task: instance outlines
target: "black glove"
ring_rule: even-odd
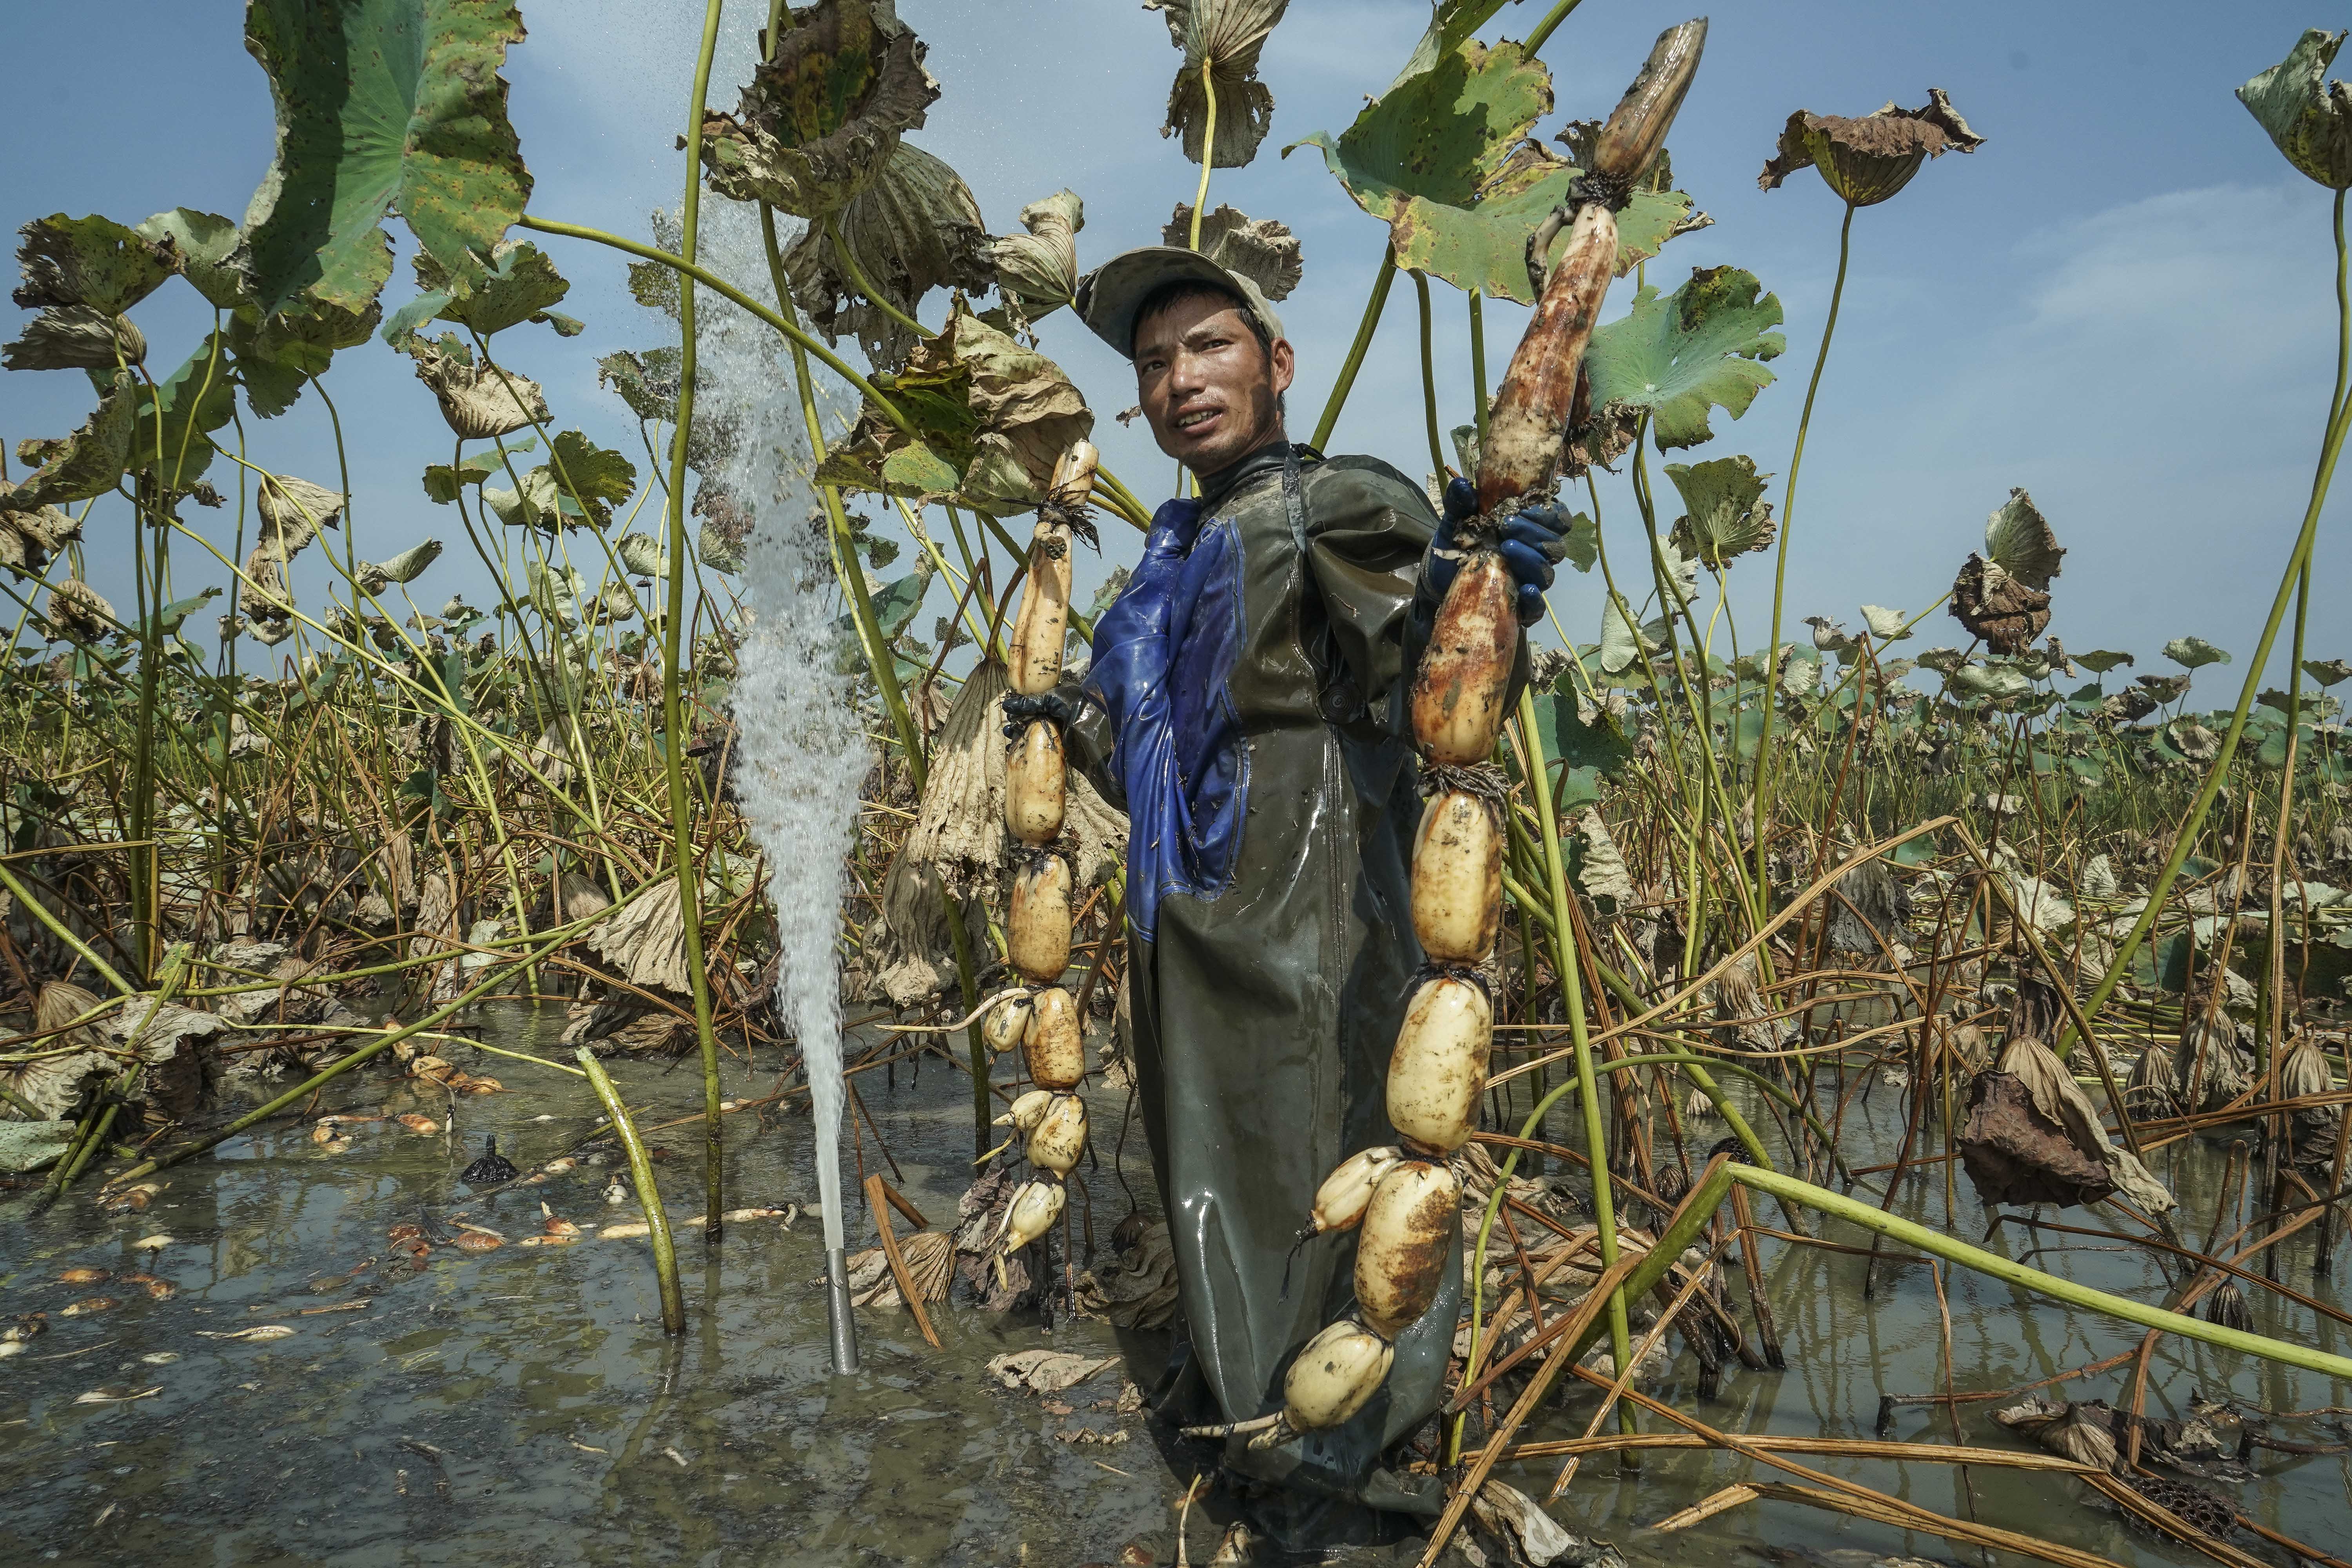
[[[1496,547],[1517,586],[1516,608],[1521,625],[1532,625],[1543,617],[1543,595],[1555,580],[1555,565],[1566,553],[1568,520],[1557,504],[1544,503],[1519,511],[1505,522]],[[1431,616],[1458,574],[1460,562],[1453,556],[1455,526],[1476,513],[1475,488],[1467,479],[1455,478],[1446,487],[1440,522],[1422,574]]]
[[[1002,700],[1008,721],[1003,728],[1004,738],[1013,741],[1020,739],[1029,722],[1041,719],[1048,720],[1066,732],[1078,716],[1077,706],[1057,689],[1033,696],[1009,692]]]

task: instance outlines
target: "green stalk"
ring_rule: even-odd
[[[1489,414],[1489,398],[1483,317],[1483,300],[1480,292],[1474,289],[1468,294],[1469,325],[1474,386],[1474,426],[1482,448],[1486,436]]]
[[[647,1224],[659,1289],[665,1332],[681,1336],[686,1331],[685,1310],[673,1240],[650,1157],[624,1101],[591,1047],[578,1047],[574,1053],[625,1151],[638,1200]],[[706,1220],[715,1234],[717,1216],[711,1214]],[[711,12],[715,18],[719,0],[712,0]],[[706,47],[703,62],[707,70],[710,52]]]
[[[2291,598],[2308,565],[2315,545],[2318,521],[2352,415],[2344,399],[2347,371],[2352,371],[2352,293],[2347,293],[2347,261],[2344,219],[2345,192],[2336,192],[2332,223],[2337,258],[2336,288],[2339,320],[2338,369],[2331,405],[2335,413],[2326,428],[2303,523],[2243,683],[2228,730],[2191,805],[2178,827],[2169,855],[2148,891],[2147,900],[2096,987],[2082,1006],[2084,1024],[2094,1021],[2113,993],[2161,910],[2230,768]],[[2062,1057],[2074,1035],[2070,1024],[2056,1046]]]
[[[1205,123],[1202,142],[1202,170],[1191,216],[1187,247],[1196,252],[1200,249],[1200,233],[1214,157],[1217,106],[1213,79],[1212,62],[1204,57],[1200,68],[1200,79],[1206,103]]]
[[[1523,58],[1533,58],[1551,35],[1580,4],[1580,0],[1559,0],[1553,8],[1530,34],[1522,50]]]
[[[705,1239],[716,1245],[722,1231],[722,1130],[719,1064],[702,938],[698,876],[692,829],[692,802],[683,773],[686,724],[680,685],[688,543],[685,489],[696,384],[697,345],[694,277],[687,273],[678,278],[682,352],[667,497],[670,552],[662,645],[664,758],[676,875],[705,1089]],[[723,0],[708,0],[686,138],[687,176],[682,216],[682,258],[691,265],[698,252],[701,131]],[[664,1299],[665,1320],[673,1332],[683,1331],[682,1307],[672,1321],[671,1285]],[[667,1231],[656,1202],[647,1207],[657,1238],[667,1241]],[[640,1175],[640,1188],[650,1185],[648,1175]]]
[[[1802,410],[1783,497],[1781,522],[1776,551],[1775,588],[1769,634],[1765,657],[1765,684],[1761,731],[1758,740],[1752,795],[1755,827],[1755,882],[1759,897],[1769,900],[1768,858],[1769,807],[1769,775],[1771,758],[1787,563],[1793,526],[1794,498],[1810,421],[1839,313],[1848,268],[1851,226],[1855,206],[1848,204],[1841,226],[1838,264],[1830,308]]]
[[[1447,471],[1440,434],[1434,378],[1431,300],[1427,275],[1418,268],[1412,271],[1417,293],[1421,360],[1426,431],[1433,473],[1442,479]]]
[[[928,335],[919,321],[899,309],[867,280],[841,233],[835,217],[829,216],[823,220],[824,231],[848,282],[887,317],[919,338]],[[779,290],[779,303],[786,297]]]
[[[1355,380],[1380,321],[1397,269],[1393,247],[1384,243],[1380,266],[1355,336],[1308,445],[1321,450],[1328,439]]]

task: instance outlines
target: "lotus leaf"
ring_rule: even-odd
[[[177,247],[168,238],[152,238],[105,217],[93,216],[73,220],[61,213],[26,224],[21,229],[17,255],[23,279],[13,292],[14,302],[25,309],[79,306],[119,317],[181,268]]]
[[[418,251],[412,263],[420,294],[391,317],[383,330],[385,342],[396,348],[404,347],[417,329],[434,319],[451,321],[487,337],[525,321],[554,325],[562,335],[575,335],[580,323],[553,313],[551,308],[567,296],[570,287],[541,248],[528,241],[501,240],[494,248],[487,273],[473,282],[450,271],[428,252]]]
[[[2046,590],[2052,579],[2060,574],[2065,549],[2058,544],[2047,521],[2022,489],[2011,489],[2011,499],[1989,517],[1985,536],[1985,554],[2011,576],[2034,589]]]
[[[583,517],[600,528],[610,521],[613,506],[627,499],[635,490],[637,476],[633,464],[620,453],[600,447],[576,429],[558,434],[551,443],[550,465],[562,495],[563,510],[572,518]]]
[[[341,493],[293,476],[266,475],[258,487],[257,502],[262,523],[260,543],[287,561],[310,542],[320,530],[338,528],[345,505]]]
[[[1908,618],[1905,612],[1874,605],[1863,605],[1860,610],[1871,635],[1882,643],[1907,638],[1912,634],[1907,628]]]
[[[1282,300],[1297,287],[1303,268],[1300,242],[1288,226],[1275,219],[1254,220],[1227,204],[1205,215],[1201,223],[1199,251],[1218,265],[1252,281],[1269,300]],[[1192,204],[1181,202],[1162,233],[1163,244],[1180,247],[1190,243]]]
[[[1929,104],[1916,110],[1900,110],[1891,101],[1870,115],[1859,118],[1821,116],[1801,110],[1792,113],[1782,130],[1776,153],[1758,178],[1760,190],[1776,189],[1789,174],[1808,166],[1817,167],[1831,189],[1853,206],[1883,203],[1905,186],[1926,160],[1953,150],[1971,153],[1984,142],[1955,110],[1943,89],[1929,89]]]
[[[817,0],[817,4],[793,13],[741,94],[736,115],[706,114],[701,153],[712,189],[737,201],[761,200],[799,216],[819,220],[843,211],[882,171],[900,146],[901,133],[923,124],[926,111],[941,89],[922,65],[926,47],[898,18],[892,0]]]
[[[1213,161],[1216,167],[1240,167],[1251,162],[1269,129],[1275,102],[1271,89],[1256,79],[1259,56],[1266,37],[1284,15],[1289,0],[1144,0],[1145,9],[1162,9],[1173,44],[1185,55],[1170,92],[1162,137],[1181,135],[1184,157],[1194,163]],[[1208,135],[1209,104],[1202,79],[1205,68],[1215,99],[1215,145],[1204,157],[1204,138]]]
[[[2221,738],[2220,734],[2191,719],[2179,719],[2164,727],[2166,734],[2181,754],[2193,762],[2203,763],[2211,761],[2219,752]]]
[[[1838,622],[1822,616],[1806,617],[1805,623],[1812,628],[1812,642],[1817,649],[1840,655],[1842,664],[1844,656],[1858,647],[1856,638]]]
[[[2191,679],[2189,675],[2171,676],[2147,675],[2137,678],[2137,684],[2153,696],[2158,703],[2169,703],[2177,700],[2186,694],[2191,683]]]
[[[2192,669],[2214,663],[2227,664],[2232,662],[2232,655],[2195,636],[2173,638],[2166,643],[2161,650],[2165,657],[2184,667]]]
[[[1946,690],[1958,699],[1969,700],[2003,700],[2026,696],[2032,689],[2032,684],[2023,673],[2012,667],[1961,664],[1946,673]]]
[[[1076,194],[1066,189],[1022,208],[1018,217],[1026,233],[992,239],[988,251],[1002,295],[1027,321],[1038,319],[1072,301],[1078,279],[1075,236],[1084,226],[1083,203]]]
[[[381,563],[360,563],[358,575],[366,592],[372,595],[381,594],[387,585],[394,584],[406,584],[415,580],[440,556],[444,547],[439,539],[428,539]]]
[[[2343,81],[2325,81],[2325,74],[2345,40],[2346,32],[2311,28],[2304,33],[2284,61],[2245,82],[2236,93],[2291,164],[2317,183],[2339,191],[2352,186],[2352,92]]]
[[[461,440],[489,439],[544,422],[551,416],[539,384],[486,361],[477,365],[469,348],[453,334],[445,334],[434,342],[412,337],[407,351],[415,363],[415,374],[435,394],[447,426]]]
[[[537,444],[533,438],[526,437],[519,441],[502,444],[502,448],[461,458],[457,465],[431,465],[424,471],[423,483],[427,498],[441,505],[456,501],[466,486],[478,485],[493,473],[502,472],[505,460],[534,450]]]
[[[864,279],[908,317],[914,317],[921,299],[933,288],[986,289],[993,280],[989,260],[991,245],[976,201],[961,178],[945,163],[914,145],[901,143],[874,181],[840,213],[836,226]],[[845,332],[856,335],[876,366],[892,366],[903,362],[915,344],[914,336],[854,289],[824,228],[813,227],[783,256],[784,268],[793,298],[829,342]]]
[[[1441,59],[1468,40],[1505,5],[1517,0],[1433,0],[1431,21],[1406,64],[1387,90],[1392,92],[1410,79],[1433,68]]]
[[[1328,168],[1364,211],[1390,224],[1396,263],[1496,297],[1533,303],[1525,248],[1537,226],[1568,197],[1580,171],[1523,137],[1552,103],[1548,72],[1507,40],[1492,49],[1465,41],[1370,104],[1338,139],[1319,132],[1284,150],[1312,144],[1321,149]],[[1690,218],[1690,201],[1683,194],[1642,192],[1619,215],[1619,276],[1655,254]]]
[[[1640,658],[1659,649],[1664,640],[1648,636],[1648,628],[1637,629],[1619,598],[1613,595],[1604,604],[1599,649],[1600,665],[1603,673],[1613,677],[1624,673]]]
[[[675,416],[681,351],[674,346],[642,352],[621,351],[597,360],[599,384],[612,386],[639,419],[667,422]]]
[[[625,569],[632,574],[643,578],[662,579],[667,576],[668,556],[658,541],[649,534],[633,531],[615,542],[615,553]]]
[[[2301,668],[2324,688],[2330,688],[2352,676],[2352,664],[2341,658],[2324,660],[2306,660]]]
[[[118,622],[111,605],[79,578],[69,578],[53,586],[47,601],[46,615],[53,638],[80,643],[96,641],[113,629]]]
[[[18,460],[36,467],[36,471],[11,490],[0,494],[0,511],[25,512],[47,505],[89,500],[111,490],[129,463],[141,389],[129,372],[117,372],[103,391],[97,409],[71,436],[53,440],[28,440],[18,444]]]
[[[1726,570],[1739,554],[1769,549],[1777,531],[1769,503],[1761,500],[1764,484],[1772,476],[1757,473],[1753,459],[1744,455],[1708,460],[1696,465],[1666,464],[1664,469],[1681,495],[1688,512],[1673,526],[1673,540],[1678,550],[1715,571]]]
[[[140,389],[128,468],[135,471],[160,474],[163,489],[184,493],[207,468],[216,449],[208,437],[234,418],[236,409],[231,366],[217,334],[212,334],[168,377],[152,386]]]
[[[23,511],[8,509],[6,496],[16,488],[12,482],[0,479],[0,564],[18,578],[40,575],[51,556],[69,542],[79,537],[79,523],[71,515],[54,506],[37,506]]]
[[[2121,666],[2136,665],[2136,656],[2130,653],[2112,650],[2095,650],[2073,655],[2073,660],[2098,675],[2104,675]]]
[[[1965,662],[1965,656],[1961,650],[1945,647],[1939,647],[1924,651],[1916,657],[1915,663],[1918,666],[1948,676]]]
[[[225,310],[253,303],[250,283],[243,267],[243,232],[233,219],[184,207],[179,207],[150,216],[135,229],[142,237],[159,243],[168,241],[177,248],[181,272],[209,304]]]
[[[127,317],[110,316],[90,306],[47,306],[26,327],[20,337],[0,347],[0,368],[15,370],[80,369],[105,372],[142,363],[147,349],[144,335]]]
[[[1777,378],[1763,364],[1784,351],[1781,306],[1750,273],[1727,267],[1694,269],[1691,279],[1671,295],[1661,296],[1654,287],[1642,288],[1628,315],[1594,331],[1583,366],[1594,426],[1649,413],[1655,444],[1661,451],[1696,445],[1712,437],[1709,407],[1720,406],[1738,419],[1760,390]]]

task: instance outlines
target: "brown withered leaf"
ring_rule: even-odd
[[[2051,595],[2018,580],[1997,563],[1971,552],[1954,581],[1949,613],[1997,654],[2015,654],[2024,649],[2047,627],[2051,616]]]
[[[971,191],[950,165],[920,148],[901,143],[875,179],[840,211],[836,226],[864,279],[907,316],[913,317],[922,298],[935,287],[979,291],[992,286],[991,242]],[[814,226],[784,256],[784,268],[794,300],[830,342],[844,333],[854,335],[877,367],[896,367],[915,346],[914,335],[859,293],[850,281],[829,235]]]
[[[1276,219],[1251,219],[1230,205],[1223,205],[1202,216],[1198,250],[1223,268],[1250,279],[1270,301],[1285,299],[1298,286],[1303,269],[1300,242],[1293,231]],[[1179,204],[1163,232],[1163,243],[1175,247],[1189,245],[1193,205],[1188,202]]]
[[[1258,59],[1266,37],[1282,18],[1289,0],[1145,0],[1145,9],[1162,9],[1173,43],[1185,56],[1171,86],[1162,136],[1181,135],[1184,157],[1196,163],[1212,161],[1216,167],[1240,167],[1251,162],[1270,127],[1275,100],[1270,89],[1257,79]],[[1201,78],[1205,65],[1215,97],[1215,146],[1206,150],[1209,100]]]
[[[1885,201],[1905,186],[1925,162],[1950,151],[1972,153],[1985,142],[1953,108],[1945,89],[1930,88],[1928,104],[1918,110],[1900,110],[1891,101],[1867,117],[1819,116],[1801,110],[1790,115],[1775,153],[1758,178],[1760,190],[1778,188],[1787,176],[1807,166],[1816,167],[1831,188],[1852,205],[1865,206]]]

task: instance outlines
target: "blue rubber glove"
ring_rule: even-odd
[[[1533,506],[1512,516],[1504,525],[1496,546],[1517,587],[1516,611],[1523,626],[1541,620],[1544,609],[1543,595],[1554,583],[1557,563],[1566,555],[1568,518],[1556,504]],[[1447,484],[1439,524],[1423,566],[1422,581],[1431,616],[1450,587],[1461,563],[1449,553],[1454,550],[1454,529],[1477,512],[1475,489],[1468,479],[1455,478]]]

